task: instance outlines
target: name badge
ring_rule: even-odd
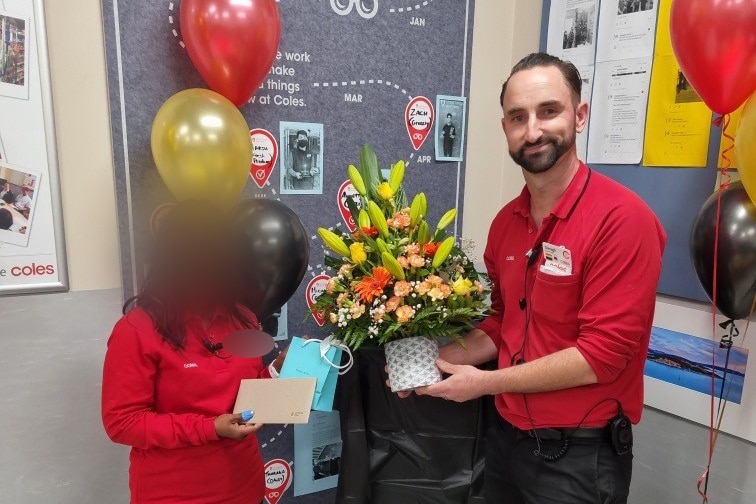
[[[570,250],[563,246],[557,246],[544,242],[542,246],[545,263],[540,266],[540,271],[544,273],[560,276],[567,276],[572,274],[572,262]]]

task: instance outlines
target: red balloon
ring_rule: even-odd
[[[224,96],[236,105],[241,106],[248,102],[260,86],[269,71],[276,56],[280,39],[281,23],[275,0],[182,0],[180,7],[180,24],[182,35],[189,57],[203,78],[212,90]]]
[[[673,48],[683,73],[704,102],[716,113],[725,114],[736,110],[756,88],[756,0],[674,0],[671,6],[670,31]]]

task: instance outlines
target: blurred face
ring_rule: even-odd
[[[302,149],[306,148],[309,144],[308,139],[306,135],[301,135],[300,133],[297,138],[297,146]]]
[[[230,240],[230,236],[220,224],[223,215],[207,212],[206,214],[198,213],[188,213],[181,222],[171,222],[172,229],[165,230],[165,224],[160,231],[165,233],[160,244],[159,254],[164,277],[171,296],[177,297],[183,305],[193,309],[204,309],[216,305],[223,297],[235,292],[234,273],[237,265]]]
[[[447,116],[446,120],[446,124],[449,125],[451,125],[452,121],[452,118],[449,116]]]
[[[24,188],[23,190],[22,188],[22,191],[23,195],[28,196],[29,192],[29,190]]]
[[[509,152],[513,160],[527,172],[536,174],[548,171],[569,151],[575,147],[576,134],[583,130],[588,116],[588,103],[579,103],[558,68],[549,66],[533,68],[515,73],[508,82],[504,96],[502,126],[506,136]]]
[[[2,189],[4,191],[8,191],[10,188],[8,183],[4,183],[6,184],[3,184]]]

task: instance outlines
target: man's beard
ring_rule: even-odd
[[[553,167],[556,163],[575,143],[575,134],[560,141],[556,138],[543,136],[537,143],[526,143],[517,152],[509,151],[511,158],[520,166],[529,173],[535,174],[544,173]],[[544,145],[548,145],[546,149],[534,155],[525,155],[525,149]]]

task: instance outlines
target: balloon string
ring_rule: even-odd
[[[716,447],[718,436],[721,431],[721,426],[724,416],[724,414],[729,397],[733,382],[731,380],[724,398],[725,401],[718,415],[716,428],[713,445]],[[756,308],[756,295],[754,295],[751,309],[746,322],[741,341],[739,347],[744,347],[745,343],[746,335],[749,329],[751,319]]]
[[[722,156],[724,162],[720,172],[720,182],[718,186],[713,256],[712,303],[711,317],[712,323],[712,341],[716,340],[717,326],[716,322],[717,308],[717,293],[718,249],[721,213],[721,199],[723,190],[729,186],[730,177],[725,166],[731,163],[723,151]],[[708,503],[708,488],[710,469],[713,458],[715,443],[715,400],[716,390],[715,353],[712,349],[712,357],[709,430],[709,445],[706,469],[698,479],[697,490],[702,499],[703,504]],[[724,121],[723,133],[730,124],[730,115],[726,114],[714,120],[714,125],[721,126]]]
[[[725,139],[729,140],[728,145],[721,153],[722,165],[719,171],[723,172],[731,168],[732,162],[728,155],[734,148],[734,144],[735,138],[729,134],[728,130],[730,123],[730,114],[726,114],[723,116],[724,120],[724,124],[722,128],[722,135]],[[726,184],[729,185],[730,179],[729,172],[727,176]]]

